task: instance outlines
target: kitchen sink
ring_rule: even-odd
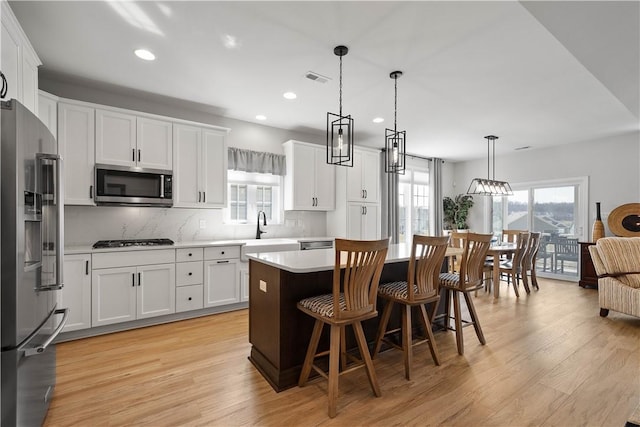
[[[280,252],[283,251],[295,251],[300,250],[300,244],[297,239],[276,238],[272,239],[253,239],[244,241],[245,244],[241,247],[241,260],[246,262],[248,259],[245,254],[249,253]]]

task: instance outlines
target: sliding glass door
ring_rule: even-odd
[[[543,276],[577,280],[579,273],[579,250],[578,242],[588,238],[586,225],[588,212],[587,204],[588,182],[586,177],[563,180],[546,181],[524,184],[513,184],[514,194],[507,197],[497,196],[493,198],[492,213],[488,216],[492,221],[491,228],[497,235],[504,229],[525,230],[541,232],[541,243],[536,265],[538,273]]]

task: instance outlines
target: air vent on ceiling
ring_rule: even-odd
[[[330,78],[321,75],[312,71],[309,71],[305,73],[305,77],[310,80],[320,83],[326,83]]]
[[[513,150],[517,151],[522,150],[526,150],[531,148],[531,146],[521,146],[523,147],[518,147]]]

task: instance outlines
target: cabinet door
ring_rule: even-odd
[[[317,210],[335,210],[335,170],[336,166],[327,164],[326,161],[326,157],[324,149],[319,149],[316,151],[315,162],[315,195],[316,199],[315,208]]]
[[[227,170],[227,158],[226,133],[204,129],[202,139],[202,152],[203,166],[201,176],[203,181],[201,187],[203,191],[203,197],[202,201],[205,207],[222,207],[226,206]]]
[[[362,173],[361,184],[364,191],[364,200],[368,203],[377,203],[379,199],[380,175],[380,168],[381,168],[379,155],[377,153],[367,152],[362,152],[362,166],[363,164]]]
[[[315,173],[316,151],[314,147],[298,144],[294,144],[293,149],[293,172],[292,187],[293,205],[292,209],[297,210],[315,210]]]
[[[241,301],[249,301],[249,266],[247,262],[240,262],[240,269],[239,273],[240,277]]]
[[[96,163],[103,164],[127,166],[135,166],[140,153],[136,149],[136,116],[112,111],[97,109],[95,118],[96,122]]]
[[[94,205],[93,195],[94,191],[94,152],[95,147],[94,120],[95,110],[84,106],[62,103],[58,103],[58,150],[64,161],[65,191],[65,205]]]
[[[0,54],[1,54],[0,60],[2,65],[2,71],[7,81],[7,93],[5,99],[10,99],[14,98],[20,100],[22,95],[22,88],[20,84],[20,71],[21,67],[20,54],[20,43],[18,37],[10,31],[9,27],[3,19],[1,26],[0,40],[1,44]]]
[[[173,144],[172,123],[148,118],[137,117],[137,148],[140,154],[137,164],[140,167],[165,170],[172,170],[173,166]]]
[[[22,103],[31,111],[36,115],[38,115],[38,109],[39,105],[38,98],[38,68],[39,62],[37,58],[32,55],[28,49],[22,48],[22,72],[21,76],[22,80]]]
[[[362,215],[362,239],[367,240],[376,240],[380,239],[381,232],[380,219],[380,210],[378,204],[364,204],[364,215]]]
[[[91,327],[91,254],[79,254],[77,255],[65,255],[64,260],[64,286],[59,294],[59,308],[69,308],[69,316],[63,332],[85,329]]]
[[[93,270],[92,275],[92,327],[94,327],[122,322],[131,321],[136,319],[136,290],[137,286],[136,267],[122,267],[120,268],[113,268]]]
[[[238,260],[214,260],[212,261],[205,261],[204,266],[205,272],[204,295],[204,307],[210,307],[236,303],[240,301],[240,295],[238,279]]]
[[[201,191],[199,187],[200,153],[202,133],[200,128],[196,127],[175,124],[173,127],[174,143],[174,181],[173,185],[174,197],[174,207],[197,207],[200,199],[201,201]]]
[[[363,171],[363,152],[354,149],[354,161],[353,167],[347,169],[347,201],[364,201],[364,190],[362,181]]]
[[[358,240],[363,239],[362,227],[364,212],[364,205],[357,203],[348,203],[347,210],[347,228],[346,239],[356,239]]]
[[[55,138],[58,139],[57,132],[57,98],[43,91],[39,91],[39,97],[38,116],[43,123],[44,123]]]
[[[163,264],[155,265],[141,266],[137,268],[137,318],[139,319],[175,313],[175,264]]]

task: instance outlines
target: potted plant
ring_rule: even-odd
[[[443,200],[443,205],[444,215],[443,219],[444,223],[444,228],[448,230],[459,229],[468,229],[467,220],[470,208],[474,205],[472,196],[465,194],[459,194],[453,199],[449,197],[445,197]]]

